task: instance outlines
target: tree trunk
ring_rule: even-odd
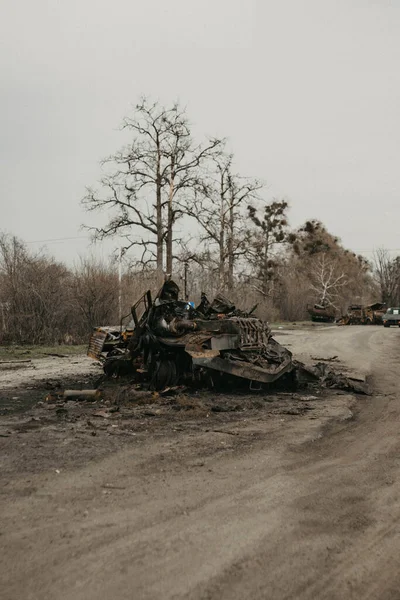
[[[269,234],[267,231],[265,234],[266,238],[265,239],[264,253],[263,262],[263,271],[262,288],[264,296],[268,296],[269,288],[269,268],[268,264],[270,251],[269,253],[270,246],[269,241]]]
[[[174,167],[174,159],[172,156],[171,161],[171,167],[170,184],[168,200],[167,225],[166,248],[166,271],[168,275],[172,275],[173,259],[173,222],[174,218],[173,207],[174,183],[175,178]]]
[[[157,137],[157,150],[156,195],[156,220],[157,232],[156,255],[156,267],[158,272],[162,274],[163,268],[163,245],[164,241],[163,236],[162,209],[162,196],[161,192],[162,188],[161,175],[161,153],[160,144]]]
[[[223,291],[225,284],[225,222],[224,203],[224,199],[222,191],[221,194],[220,216],[220,220],[219,243],[219,289]]]
[[[227,246],[228,256],[228,268],[227,285],[229,293],[231,293],[233,289],[234,260],[234,218],[233,199],[231,198],[230,206],[229,211],[229,216],[228,229],[229,229]]]

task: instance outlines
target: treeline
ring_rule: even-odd
[[[155,270],[159,274],[177,275],[184,266],[198,278],[207,278],[212,287],[232,295],[245,288],[244,297],[255,296],[274,313],[290,318],[303,316],[306,303],[313,300],[320,303],[338,305],[354,294],[350,289],[353,284],[358,297],[370,296],[372,283],[370,268],[364,259],[343,248],[337,238],[327,232],[319,221],[310,221],[296,231],[291,230],[288,221],[288,203],[283,199],[265,199],[265,184],[261,179],[245,176],[236,170],[234,157],[225,138],[209,137],[199,141],[194,138],[191,125],[185,110],[178,104],[166,107],[143,98],[130,115],[123,120],[122,128],[125,144],[102,162],[103,176],[97,186],[88,188],[82,203],[87,210],[105,214],[108,218],[102,227],[87,226],[97,240],[116,236],[132,268],[141,271]],[[293,302],[290,296],[292,286],[302,297]],[[197,291],[198,284],[194,280],[191,284]]]
[[[285,216],[285,238],[280,225],[276,231],[276,224],[280,220],[275,216],[271,234],[268,226],[261,227],[261,233],[251,236],[248,240],[247,250],[240,262],[241,270],[234,276],[234,284],[231,290],[224,289],[236,304],[246,309],[258,304],[257,315],[270,321],[287,320],[291,321],[309,319],[307,307],[316,303],[334,308],[338,316],[345,313],[350,303],[367,303],[381,298],[381,292],[373,265],[342,246],[338,238],[330,234],[320,221],[308,221],[300,228],[290,231]],[[220,289],[212,262],[195,265],[191,273],[189,291],[197,298],[201,289],[211,289],[215,292]],[[278,204],[282,208],[286,204],[275,202],[266,206],[265,213],[269,215],[277,210]],[[269,247],[264,243],[266,235],[270,236]],[[284,211],[279,215],[282,226]],[[259,222],[265,225],[265,219]]]
[[[14,236],[0,234],[0,343],[35,344],[74,344],[86,341],[92,328],[100,324],[109,324],[114,325],[118,323],[118,275],[112,263],[105,264],[91,258],[82,260],[79,266],[72,270],[46,254],[29,252],[25,244]]]
[[[106,263],[90,258],[82,259],[79,265],[71,269],[42,252],[36,253],[30,252],[22,241],[10,235],[0,234],[0,344],[66,344],[86,343],[93,328],[100,325],[118,325],[121,316],[129,316],[131,304],[149,288],[154,294],[162,284],[163,278],[155,269],[138,270],[125,259],[120,280],[116,260],[112,258]],[[242,257],[240,273],[235,274],[232,289],[222,288],[237,305],[247,310],[258,303],[257,315],[270,321],[307,319],[307,304],[317,303],[336,307],[338,315],[343,313],[351,302],[365,303],[382,298],[388,283],[388,274],[375,270],[362,258],[343,248],[338,239],[328,233],[320,222],[307,222],[304,226],[296,230],[280,252],[267,259],[257,247],[257,237],[253,239],[250,251]],[[204,256],[201,261],[196,259],[178,263],[174,277],[181,289],[182,296],[197,303],[203,290],[211,296],[221,290],[214,261]],[[386,254],[382,250],[381,263]]]
[[[188,292],[198,296],[201,287],[221,291],[242,302],[258,302],[264,317],[293,319],[305,317],[308,302],[332,306],[340,313],[349,301],[363,302],[373,298],[378,294],[370,266],[365,259],[342,247],[339,240],[328,232],[321,222],[312,220],[294,231],[288,223],[288,203],[283,199],[266,200],[263,180],[236,172],[234,156],[225,139],[215,136],[198,141],[194,138],[191,125],[185,110],[178,104],[166,107],[143,98],[130,115],[123,120],[121,135],[125,136],[125,145],[102,162],[104,175],[96,187],[89,188],[82,202],[86,210],[107,213],[108,219],[102,227],[90,227],[96,239],[117,236],[125,241],[123,251],[131,260],[131,267],[145,272],[154,269],[158,274],[181,275],[184,268],[189,275]]]
[[[114,237],[123,257],[123,276],[119,281],[117,259],[110,259],[106,264],[89,257],[72,269],[43,253],[31,253],[20,239],[4,234],[0,235],[0,343],[76,343],[86,340],[93,327],[104,324],[116,325],[139,295],[149,288],[155,293],[166,276],[172,276],[180,285],[183,296],[196,302],[204,290],[211,296],[218,291],[226,294],[239,306],[245,309],[258,305],[257,314],[268,321],[308,319],[307,305],[316,303],[334,308],[339,317],[351,302],[362,304],[381,300],[393,305],[400,302],[400,258],[392,258],[384,249],[378,250],[372,262],[343,247],[339,239],[328,231],[319,220],[310,220],[297,229],[290,228],[288,217],[289,206],[285,199],[265,199],[265,184],[257,178],[244,176],[236,171],[234,157],[225,139],[215,137],[196,142],[185,110],[176,104],[168,108],[143,99],[123,122],[121,135],[126,137],[124,146],[102,162],[103,176],[97,187],[89,188],[82,202],[87,210],[103,213],[106,217],[103,227],[86,226],[97,240]]]

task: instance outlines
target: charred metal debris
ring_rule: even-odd
[[[383,317],[387,309],[387,304],[379,302],[365,306],[357,304],[353,304],[348,307],[347,314],[341,317],[337,322],[340,325],[383,325]]]
[[[369,384],[365,379],[354,377],[350,377],[340,372],[333,371],[326,363],[336,359],[336,356],[325,359],[320,359],[325,362],[318,362],[312,366],[307,366],[299,361],[294,361],[294,367],[296,370],[297,379],[300,384],[314,384],[328,388],[341,390],[357,394],[370,395],[371,391]]]
[[[307,305],[307,311],[310,315],[311,321],[316,322],[324,322],[331,323],[335,322],[336,318],[336,310],[332,306],[328,306],[320,304],[316,304],[312,305]]]
[[[179,288],[173,280],[165,282],[154,300],[149,290],[132,306],[129,324],[116,327],[99,327],[92,334],[88,350],[89,356],[102,362],[105,375],[113,378],[128,375],[134,384],[142,384],[152,390],[161,391],[181,385],[189,385],[236,389],[246,387],[253,391],[265,389],[276,382],[292,387],[299,383],[309,385],[321,384],[327,387],[335,387],[361,393],[369,393],[362,383],[331,371],[321,364],[309,368],[293,359],[291,352],[275,340],[267,323],[253,316],[255,307],[248,312],[237,309],[223,294],[218,294],[211,303],[203,292],[200,304],[196,307],[186,301],[179,300]]]
[[[272,383],[293,371],[292,353],[273,339],[268,324],[253,316],[255,308],[248,312],[238,310],[223,294],[218,294],[211,303],[203,292],[200,304],[196,307],[185,301],[179,300],[179,288],[173,280],[165,282],[154,301],[150,291],[146,292],[131,309],[131,323],[126,327],[100,327],[95,330],[90,340],[88,355],[95,359],[104,361],[104,371],[107,376],[116,377],[130,373],[139,381],[147,381],[151,389],[158,390],[185,383],[206,383],[214,387],[232,378],[238,381],[247,382],[251,389],[260,389],[262,385]]]
[[[336,309],[332,306],[319,304],[307,305],[307,311],[310,316],[312,322],[322,322],[331,323],[335,322],[339,325],[381,325],[383,322],[383,317],[387,309],[387,305],[380,302],[368,305],[352,304],[347,308],[347,313],[339,318],[337,318]]]

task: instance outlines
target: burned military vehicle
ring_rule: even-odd
[[[133,332],[104,355],[104,370],[108,377],[131,373],[139,380],[147,380],[152,389],[160,390],[188,381],[199,381],[205,378],[212,384],[221,379],[233,376],[249,383],[250,387],[258,387],[275,381],[293,370],[292,354],[273,339],[268,324],[251,315],[253,311],[247,313],[239,310],[220,293],[211,303],[203,293],[200,304],[195,309],[185,301],[179,300],[179,289],[173,280],[165,282],[154,301],[149,290],[144,294],[132,308]],[[90,341],[88,355],[101,361],[107,335],[100,328],[94,332]]]
[[[383,317],[386,311],[387,305],[378,301],[377,303],[366,305],[353,304],[348,307],[347,314],[342,317],[338,320],[338,324],[343,325],[381,325],[383,322]]]
[[[311,321],[316,322],[324,322],[331,323],[335,321],[336,317],[336,311],[334,307],[322,304],[315,304],[313,305],[307,305],[307,311],[310,315]]]

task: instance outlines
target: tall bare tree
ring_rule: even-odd
[[[375,274],[380,290],[381,298],[382,302],[389,304],[398,304],[400,301],[400,257],[391,258],[387,249],[381,247],[374,251],[374,268]]]
[[[345,273],[342,269],[341,263],[334,256],[330,256],[326,252],[321,252],[314,262],[312,272],[310,273],[311,283],[311,288],[318,298],[319,304],[323,306],[332,306],[338,308],[335,303],[340,296],[340,291],[348,282]]]
[[[175,221],[184,214],[185,194],[198,182],[198,166],[222,144],[221,140],[211,139],[200,145],[194,143],[185,110],[175,103],[170,109],[144,99],[136,106],[133,117],[124,118],[122,128],[133,136],[132,142],[102,162],[108,171],[100,182],[102,192],[89,188],[82,202],[88,211],[111,210],[111,217],[104,227],[89,227],[97,239],[118,235],[124,236],[126,240],[126,250],[138,245],[142,251],[140,262],[145,263],[154,261],[158,270],[172,273],[174,230]]]
[[[302,278],[308,278],[310,296],[308,301],[331,304],[344,313],[349,303],[366,303],[377,299],[371,275],[371,266],[365,258],[343,247],[339,238],[329,233],[321,222],[312,219],[296,230],[296,239],[293,245],[293,252],[290,259],[296,266],[296,270]]]
[[[206,175],[199,183],[194,194],[191,205],[187,205],[187,213],[195,219],[202,229],[201,240],[210,249],[216,249],[216,267],[220,289],[232,290],[236,260],[246,252],[245,243],[245,237],[244,210],[247,202],[254,200],[263,184],[256,179],[242,177],[233,172],[233,155],[222,152],[210,161]]]

